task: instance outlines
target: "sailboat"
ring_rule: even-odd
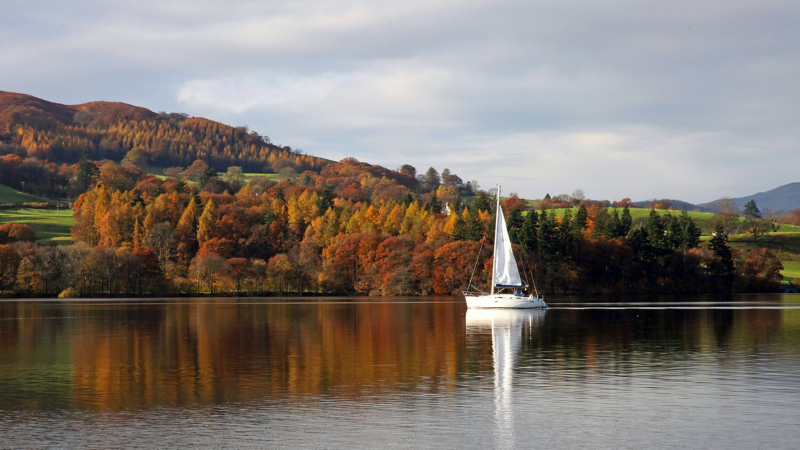
[[[465,297],[468,308],[547,308],[546,304],[540,295],[527,292],[528,285],[523,283],[519,272],[502,210],[500,206],[500,185],[497,185],[497,199],[492,280],[491,293],[485,293],[478,290],[472,291],[472,278],[466,291],[462,292]],[[473,268],[473,278],[475,269]]]

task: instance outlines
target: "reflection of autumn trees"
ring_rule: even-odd
[[[350,398],[379,395],[394,395],[405,390],[432,389],[456,392],[464,378],[492,372],[492,332],[467,330],[462,305],[455,303],[357,303],[263,304],[226,300],[205,300],[201,303],[126,304],[9,302],[0,303],[0,394],[35,388],[40,397],[59,391],[58,405],[94,409],[118,409],[157,405],[186,405],[257,401],[264,398],[317,398],[321,395]],[[569,310],[550,310],[539,325],[522,324],[518,364],[531,368],[546,367],[548,376],[592,377],[600,366],[614,365],[622,373],[633,373],[658,359],[665,369],[691,370],[693,358],[718,358],[721,365],[736,355],[780,351],[779,357],[795,359],[800,348],[800,313],[796,310],[764,309],[672,309],[629,311],[605,309]],[[37,368],[25,378],[14,370],[21,366]]]
[[[415,384],[434,379],[439,388],[455,384],[464,343],[463,320],[455,304],[441,304],[434,307],[388,304],[308,305],[244,305],[233,302],[216,302],[212,304],[174,305],[137,313],[129,311],[127,320],[115,315],[114,310],[103,313],[88,309],[85,314],[98,315],[82,332],[94,335],[94,339],[74,342],[72,350],[75,368],[75,396],[93,403],[90,407],[117,408],[143,404],[213,403],[219,401],[246,401],[263,397],[290,395],[297,396],[326,394],[350,396],[370,395],[394,389],[401,384],[412,390]]]

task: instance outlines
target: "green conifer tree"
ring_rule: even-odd
[[[562,248],[562,253],[566,256],[574,240],[574,232],[572,224],[572,217],[571,208],[565,209],[565,211],[560,224],[558,228],[559,228],[560,239]]]
[[[323,192],[318,201],[318,211],[319,215],[324,215],[327,211],[333,204],[334,195],[333,186],[328,185],[323,188]]]
[[[187,192],[187,186],[185,182],[181,179],[180,179],[175,183],[174,187],[174,191],[178,193],[183,193]]]
[[[664,255],[668,253],[670,248],[668,241],[666,224],[660,215],[652,208],[649,218],[644,227],[647,233],[651,249],[660,255]]]
[[[668,213],[664,218],[667,223],[667,239],[666,241],[670,250],[678,249],[684,247],[684,235],[680,220],[677,216]]]
[[[429,201],[426,205],[425,209],[433,214],[438,214],[442,212],[442,206],[435,192],[431,196]]]
[[[539,216],[536,210],[531,210],[525,217],[522,229],[522,244],[530,253],[538,249],[538,238]]]
[[[471,214],[477,214],[478,211],[488,211],[493,212],[493,209],[491,203],[485,193],[482,190],[473,202],[471,210]]]
[[[407,192],[403,198],[401,202],[402,206],[406,209],[410,204],[414,202],[414,196],[411,192]]]
[[[544,262],[550,269],[559,260],[560,241],[559,231],[555,221],[555,212],[549,214],[545,211],[543,211],[539,221],[538,238],[538,246],[540,254]]]
[[[94,187],[100,176],[100,170],[93,162],[89,161],[89,156],[88,151],[84,150],[81,156],[81,159],[78,165],[75,181],[75,192],[77,196],[88,191]]]
[[[680,222],[680,227],[682,235],[682,242],[684,251],[697,247],[700,242],[700,237],[702,233],[701,229],[697,226],[693,219],[689,216],[684,205],[684,208],[682,214],[679,220]]]
[[[469,219],[467,223],[467,231],[466,236],[467,240],[474,241],[478,241],[482,239],[486,232],[486,224],[482,223],[477,213],[472,213],[469,215]]]
[[[620,237],[621,225],[620,218],[616,207],[613,207],[612,212],[610,218],[607,223],[605,229],[605,235],[607,239],[612,239]]]
[[[579,207],[577,212],[573,221],[573,227],[578,231],[585,230],[588,226],[588,210],[585,205],[586,204],[581,204]]]
[[[626,203],[623,208],[623,211],[620,220],[620,228],[618,233],[621,237],[625,237],[629,234],[632,227],[633,220],[630,211],[628,204]]]
[[[506,221],[510,239],[515,244],[522,244],[522,227],[524,223],[524,220],[521,213],[519,209],[515,208],[510,212]]]
[[[721,291],[731,291],[733,287],[733,282],[736,278],[732,252],[730,247],[727,242],[727,237],[721,224],[717,223],[711,239],[709,242],[709,246],[716,258],[709,267],[710,274],[714,282]]]
[[[459,215],[458,215],[454,224],[453,230],[451,234],[451,238],[456,241],[461,241],[468,240],[468,235],[467,222]]]

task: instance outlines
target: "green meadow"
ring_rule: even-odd
[[[68,209],[45,209],[18,208],[14,209],[0,209],[0,223],[14,222],[28,225],[35,231],[40,243],[71,244],[70,231],[70,227],[74,225],[75,221],[72,215],[72,211]]]
[[[283,176],[279,174],[250,173],[243,173],[245,182],[248,182],[254,178],[262,177],[271,179],[277,181],[283,181]],[[164,168],[148,168],[148,173],[163,180],[168,179],[163,173]],[[289,178],[294,179],[298,177],[296,175]],[[193,184],[193,182],[187,181],[188,184]],[[224,175],[223,173],[219,173],[220,176]]]
[[[28,203],[55,203],[54,201],[46,198],[33,195],[32,194],[24,193],[10,187],[4,185],[0,185],[0,204],[5,203],[17,204]]]
[[[253,178],[257,178],[261,177],[268,178],[275,181],[283,181],[284,178],[285,177],[279,174],[249,173],[244,173],[245,181],[248,182],[252,180]],[[290,177],[290,179],[296,179],[297,175]]]
[[[649,217],[651,209],[647,208],[630,208],[631,217],[634,219],[641,218],[645,218]],[[688,212],[689,216],[695,220],[708,221],[713,215],[712,213],[698,212]],[[678,215],[682,214],[682,210],[655,210],[660,214],[665,214]],[[563,216],[567,208],[556,208],[549,211],[555,211],[557,216],[559,217]],[[577,208],[570,208],[573,215],[577,212]],[[622,208],[617,208],[619,214],[622,214]],[[606,209],[610,212],[613,210],[613,206]]]

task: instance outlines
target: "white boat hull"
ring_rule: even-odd
[[[496,294],[492,295],[465,295],[468,308],[473,309],[493,309],[498,308],[519,309],[542,308],[547,308],[546,303],[541,299],[537,298],[532,295],[527,297],[518,296],[511,294]]]

